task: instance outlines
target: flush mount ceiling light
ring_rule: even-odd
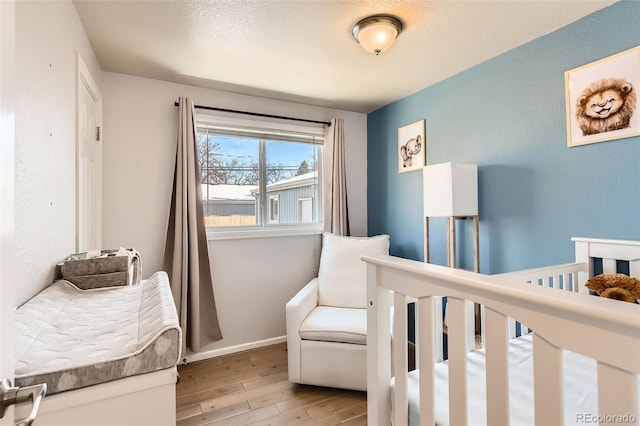
[[[361,20],[353,27],[352,32],[354,38],[361,46],[365,50],[370,53],[377,55],[389,49],[393,44],[403,28],[402,22],[396,17],[392,15],[380,14],[367,17]]]

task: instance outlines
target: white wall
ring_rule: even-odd
[[[161,268],[173,174],[177,128],[177,110],[174,105],[179,96],[190,96],[196,104],[327,121],[335,117],[345,118],[345,128],[349,211],[353,235],[366,235],[366,115],[362,114],[263,98],[247,96],[113,73],[104,73],[102,80],[104,137],[103,162],[103,243],[104,247],[133,246],[141,252],[143,260],[143,275],[147,276]],[[224,348],[285,335],[284,303],[314,275],[319,259],[320,236],[306,237],[286,237],[209,242],[215,293],[224,339],[205,349]]]
[[[16,187],[15,217],[16,303],[20,305],[53,281],[54,265],[75,250],[75,220],[76,50],[82,57],[99,86],[102,72],[72,3],[68,1],[18,1],[16,5]]]
[[[264,238],[248,240],[209,241],[209,249],[216,302],[223,340],[205,346],[202,351],[233,347],[285,335],[285,304],[313,277],[317,275],[321,246],[321,236],[316,235],[292,237]]]

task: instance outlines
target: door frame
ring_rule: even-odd
[[[15,307],[15,300],[13,290],[14,277],[15,209],[15,91],[15,0],[1,0],[0,5],[0,331],[0,379],[8,378],[13,384],[14,374],[14,335],[13,314]],[[0,425],[5,426],[14,424],[13,408],[10,408],[0,420]]]

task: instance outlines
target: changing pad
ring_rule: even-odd
[[[167,274],[163,272],[157,272],[149,279],[138,285],[81,290],[66,280],[57,281],[16,310],[15,317],[16,331],[16,359],[15,381],[17,386],[26,386],[43,382],[47,383],[49,394],[70,390],[172,367],[179,361],[182,336]]]

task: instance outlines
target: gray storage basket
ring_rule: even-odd
[[[139,284],[141,277],[141,261],[139,253],[134,249],[127,249],[133,254],[129,256],[115,256],[117,249],[101,250],[101,254],[108,256],[88,259],[82,259],[74,260],[68,259],[63,262],[61,269],[62,278],[71,282],[79,288],[83,289],[87,289],[116,286],[123,286],[133,284]]]

